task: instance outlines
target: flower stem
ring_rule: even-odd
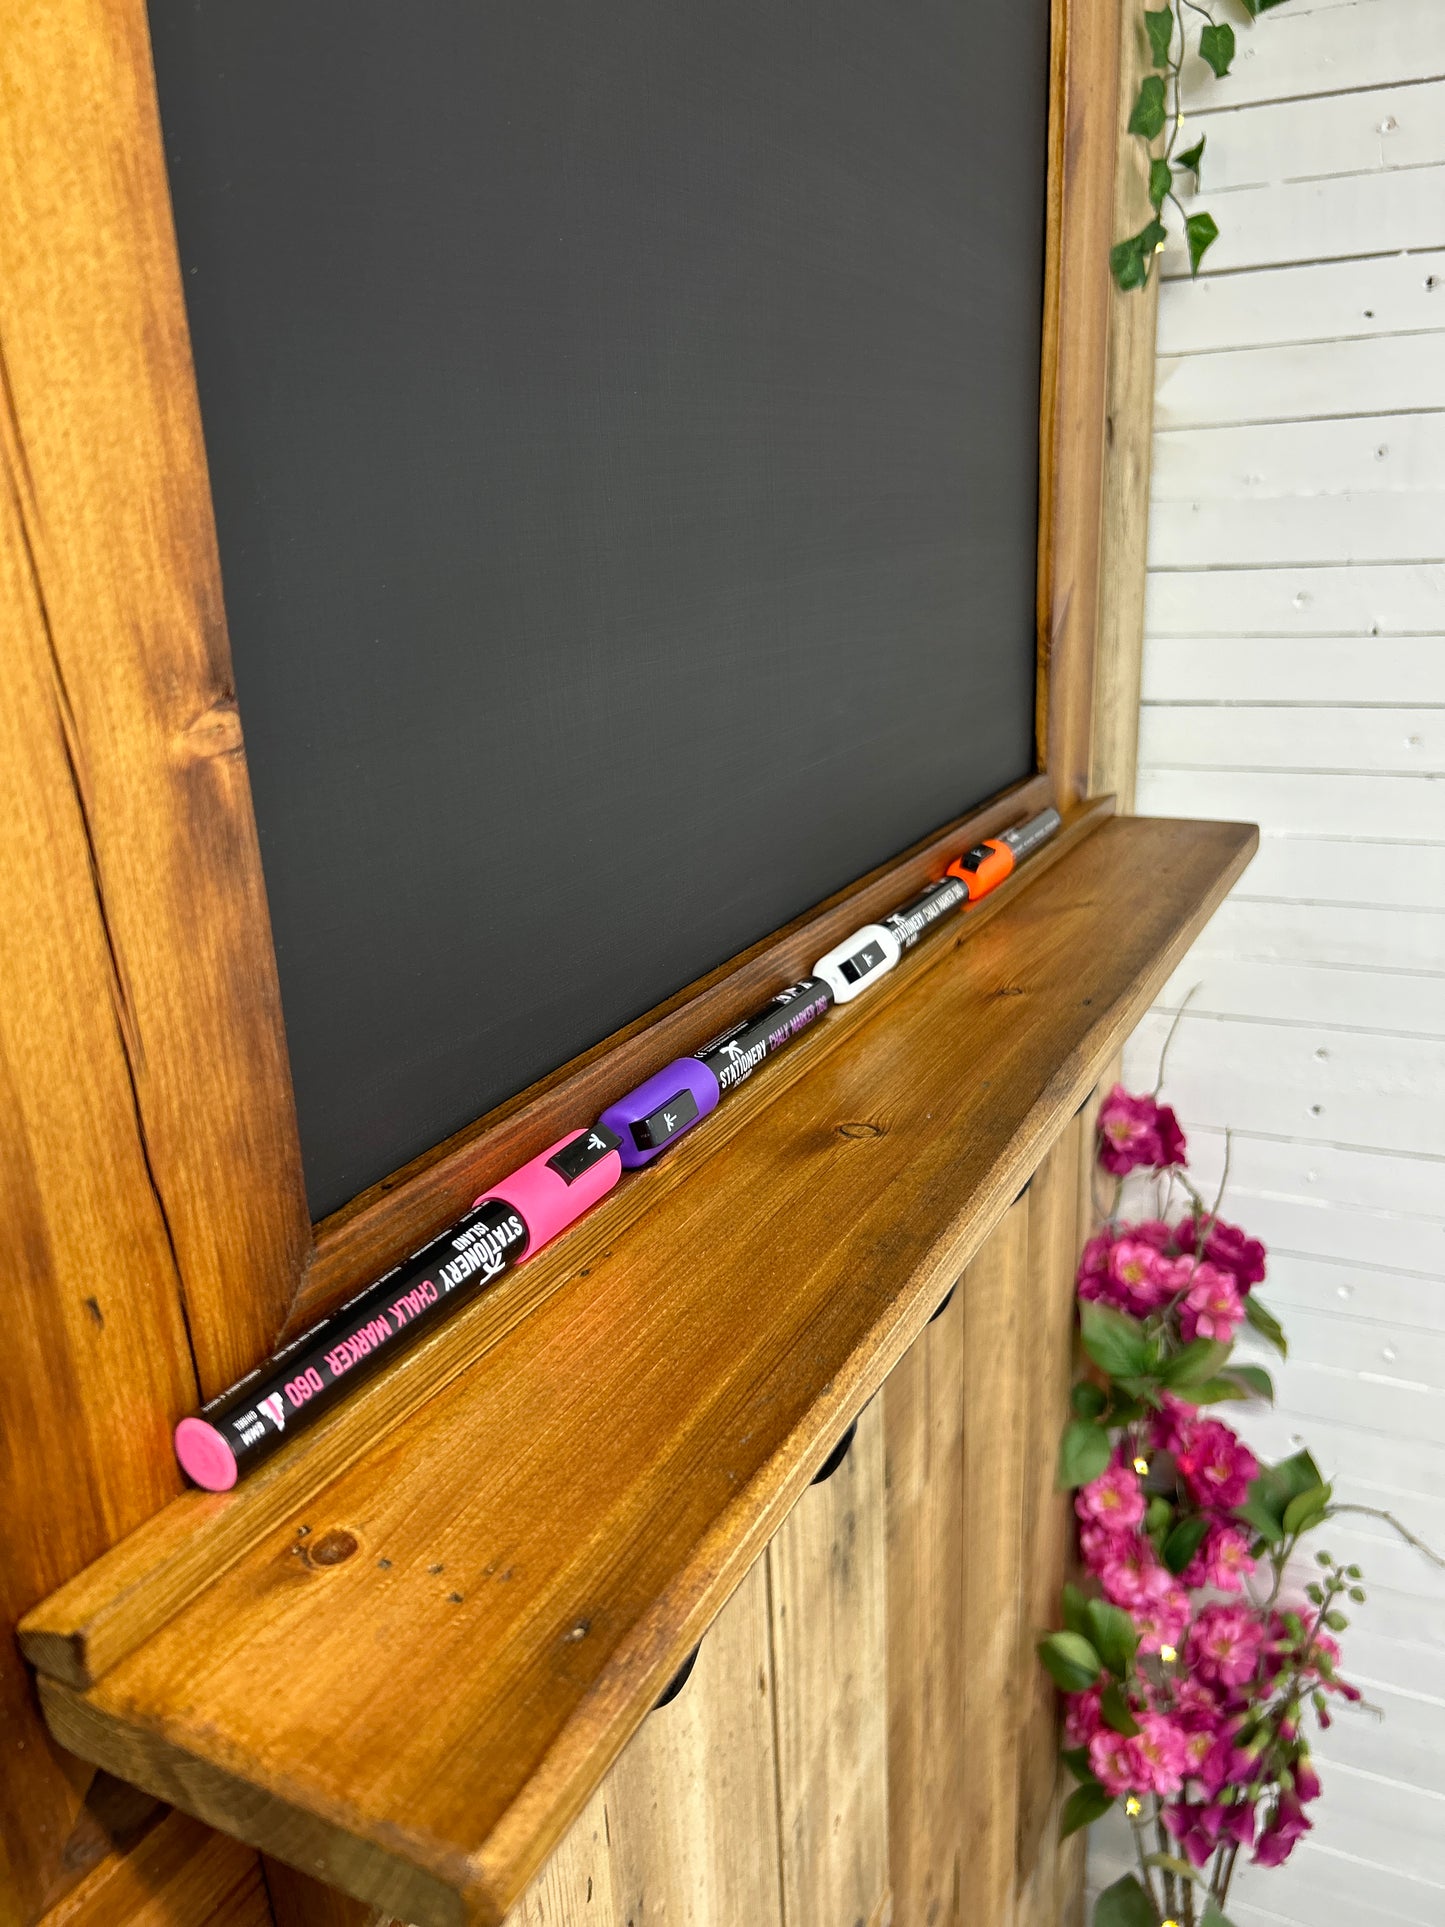
[[[1331,1517],[1344,1513],[1355,1513],[1377,1518],[1385,1522],[1407,1543],[1420,1552],[1436,1566],[1445,1569],[1445,1558],[1406,1527],[1388,1510],[1356,1503],[1337,1503],[1330,1506]]]

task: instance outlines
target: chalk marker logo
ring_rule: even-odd
[[[282,1399],[280,1394],[272,1394],[258,1402],[258,1410],[269,1418],[278,1431],[283,1431],[285,1424],[285,1411]]]

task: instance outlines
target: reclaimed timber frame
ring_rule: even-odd
[[[17,1307],[0,1382],[0,1505],[8,1525],[0,1598],[5,1628],[168,1505],[181,1490],[168,1439],[175,1416],[224,1386],[276,1343],[449,1222],[488,1182],[801,968],[839,935],[935,875],[938,855],[1055,800],[1074,826],[1062,856],[1100,820],[1087,801],[1099,762],[1095,692],[1111,297],[1104,265],[1114,207],[1121,0],[1054,0],[1040,462],[1037,774],[855,885],[313,1226],[308,1220],[277,981],[225,626],[216,542],[142,0],[0,0],[0,586],[7,644],[0,654],[0,796],[8,837],[0,879],[1,1249]],[[105,1780],[52,1742],[15,1645],[0,1651],[0,1723],[13,1742],[0,1757],[0,1922],[19,1927],[110,1883],[115,1842]],[[437,1388],[429,1348],[388,1424]],[[513,1313],[467,1341],[481,1351],[510,1329]],[[273,1871],[270,1905],[285,1916],[285,1873]]]

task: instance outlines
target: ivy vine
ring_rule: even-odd
[[[1218,226],[1207,210],[1188,215],[1174,190],[1179,176],[1191,176],[1198,187],[1206,140],[1204,136],[1185,150],[1176,151],[1183,130],[1182,71],[1190,50],[1189,15],[1197,16],[1205,22],[1198,30],[1197,53],[1218,79],[1230,71],[1236,50],[1235,30],[1197,0],[1171,0],[1143,14],[1154,71],[1144,77],[1128,117],[1127,130],[1144,142],[1149,155],[1148,192],[1153,216],[1141,230],[1111,248],[1110,267],[1117,286],[1125,291],[1145,286],[1155,257],[1168,239],[1163,217],[1166,202],[1173,203],[1181,219],[1192,275],[1197,276],[1202,259],[1219,234]],[[1252,20],[1286,0],[1240,0]],[[1155,145],[1168,127],[1168,136],[1161,152]]]

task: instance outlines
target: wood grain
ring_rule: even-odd
[[[462,1376],[266,1536],[85,1694],[45,1682],[47,1716],[72,1749],[410,1921],[499,1920],[575,1817],[671,1673],[776,1530],[847,1421],[861,1410],[996,1223],[1252,851],[1254,832],[1240,826],[1111,819],[978,932],[849,1029],[849,1049],[829,1051],[598,1254]],[[336,1528],[355,1538],[354,1557],[313,1566],[304,1545]]]
[[[1101,516],[1110,286],[1107,263],[1114,194],[1120,0],[1053,0],[1051,100],[1041,422],[1040,565],[1037,579],[1041,669],[1038,688],[1038,732],[1059,805],[1089,793],[1095,648],[1099,609]]]
[[[704,1162],[828,1053],[845,1045],[857,1023],[880,1013],[918,977],[951,955],[950,940],[943,932],[920,946],[861,1003],[835,1012],[758,1078],[749,1081],[702,1129],[687,1137],[657,1168],[624,1182],[601,1206],[547,1253],[511,1276],[462,1317],[434,1333],[384,1375],[256,1471],[240,1491],[219,1495],[188,1492],[142,1530],[27,1616],[21,1635],[26,1654],[39,1669],[79,1687],[90,1683],[212,1581],[220,1567],[245,1551],[519,1323],[546,1296],[606,1252],[623,1230],[689,1180]],[[1000,890],[969,912],[953,939],[973,942],[1016,896],[1032,887],[1106,818],[1112,805],[1105,799],[1072,814],[1062,832]]]
[[[272,1917],[258,1859],[252,1850],[180,1813],[170,1812],[128,1854],[111,1856],[41,1920],[37,1927],[271,1927]],[[310,1927],[325,1927],[324,1918],[317,1916]]]
[[[889,1854],[896,1927],[963,1927],[969,1918],[965,1903],[962,1824],[964,1767],[961,1724],[964,1698],[963,1592],[966,1557],[963,1488],[964,1371],[964,1297],[956,1287],[945,1308],[925,1329],[888,1378],[883,1393],[886,1438]]]
[[[126,1055],[134,1120],[179,1271],[200,1385],[209,1396],[253,1363],[279,1330],[309,1239],[279,997],[225,627],[200,425],[141,0],[6,0],[0,44],[7,133],[0,156],[0,327],[14,490],[46,627],[54,690],[114,968],[110,1002]]]
[[[853,1444],[840,1467],[823,1483],[808,1490],[770,1544],[766,1556],[773,1647],[783,1916],[788,1927],[852,1927],[882,1912],[889,1892],[887,1750],[886,1540],[882,1401],[876,1398],[860,1415]]]
[[[1150,522],[1150,484],[1153,438],[1156,343],[1160,277],[1155,271],[1144,288],[1123,293],[1109,282],[1107,328],[1106,409],[1102,481],[1099,614],[1092,702],[1090,788],[1114,792],[1126,812],[1134,807]],[[1121,8],[1115,172],[1111,235],[1116,240],[1139,231],[1153,215],[1147,192],[1148,156],[1143,142],[1125,130],[1124,103],[1131,102],[1152,63],[1140,8]]]
[[[963,1493],[966,1549],[963,1616],[964,1688],[961,1728],[963,1760],[962,1833],[965,1916],[975,1927],[1011,1927],[1015,1916],[1016,1858],[1021,1734],[1016,1716],[1028,1682],[1022,1626],[1024,1461],[1020,1446],[1026,1414],[1023,1349],[1029,1293],[1029,1210],[1026,1196],[1010,1207],[997,1232],[968,1267],[959,1286],[964,1302],[964,1409]]]

